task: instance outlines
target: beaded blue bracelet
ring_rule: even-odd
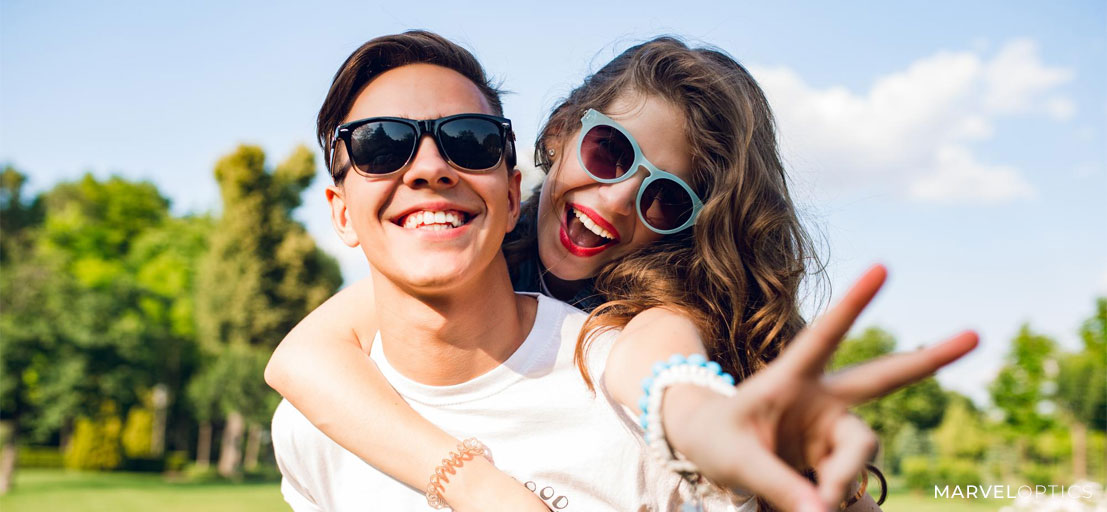
[[[675,354],[667,360],[656,363],[652,366],[652,375],[643,380],[642,385],[644,393],[638,404],[641,411],[640,424],[645,431],[645,437],[649,450],[654,457],[662,462],[668,470],[675,472],[693,485],[694,502],[683,505],[682,510],[702,510],[702,498],[708,487],[695,464],[676,453],[667,441],[661,419],[660,411],[663,395],[666,388],[674,384],[689,383],[705,387],[725,396],[732,396],[736,394],[734,377],[723,371],[718,363],[710,361],[700,354],[692,354],[686,358],[679,354]]]
[[[652,375],[643,379],[642,384],[643,394],[638,403],[641,413],[639,418],[642,429],[647,429],[649,416],[648,409],[651,395],[658,395],[653,389],[657,378],[662,374],[673,368],[689,367],[694,368],[703,368],[707,370],[707,375],[716,377],[729,386],[734,386],[735,381],[732,375],[722,371],[721,365],[713,361],[708,361],[702,354],[691,354],[686,358],[680,354],[675,354],[665,361],[659,361],[652,365]],[[687,382],[691,379],[681,379],[682,382]],[[704,374],[704,372],[696,372],[696,374]],[[690,374],[692,372],[679,372]]]

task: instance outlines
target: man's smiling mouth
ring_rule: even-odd
[[[455,229],[469,223],[472,219],[472,215],[462,211],[454,210],[417,210],[393,221],[405,229],[437,231]]]

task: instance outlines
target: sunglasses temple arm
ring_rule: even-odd
[[[330,156],[329,161],[328,172],[333,176],[335,176],[335,167],[336,163],[335,160],[337,148],[337,145],[339,141],[338,129],[336,129],[331,141]]]

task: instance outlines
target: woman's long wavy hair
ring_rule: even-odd
[[[776,139],[773,116],[764,93],[746,69],[720,49],[692,48],[672,37],[660,37],[628,49],[583,82],[554,111],[542,129],[536,147],[536,162],[548,173],[552,162],[545,158],[548,148],[558,146],[557,154],[572,143],[568,137],[578,132],[581,115],[589,108],[603,111],[626,93],[659,97],[678,107],[685,117],[685,134],[692,151],[693,173],[691,185],[706,202],[694,228],[669,236],[601,269],[594,286],[608,301],[590,314],[578,340],[576,362],[588,385],[593,385],[584,363],[585,350],[596,333],[625,326],[638,312],[660,306],[680,312],[696,322],[710,357],[738,378],[746,378],[777,356],[786,341],[791,340],[805,324],[799,309],[801,283],[809,273],[822,275],[824,270],[790,197]]]

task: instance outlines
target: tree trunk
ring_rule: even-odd
[[[1085,425],[1079,421],[1071,422],[1070,434],[1072,441],[1073,465],[1073,477],[1074,481],[1086,479],[1087,473],[1087,464],[1086,460],[1087,448],[1087,429]]]
[[[218,473],[224,477],[232,477],[237,474],[241,460],[241,452],[240,448],[245,427],[245,420],[241,413],[234,411],[227,414],[227,420],[224,428],[220,451],[221,452],[218,464]]]
[[[64,454],[67,450],[72,436],[73,424],[73,419],[67,419],[62,421],[59,430],[59,451]]]
[[[159,457],[163,455],[165,451],[165,439],[167,410],[169,402],[169,393],[166,385],[159,383],[154,387],[152,397],[154,415],[151,436],[151,442],[150,447],[152,455]]]
[[[199,428],[197,446],[197,451],[196,466],[200,468],[205,469],[210,466],[210,461],[212,434],[212,423],[209,421],[200,422]]]
[[[262,435],[262,429],[261,425],[255,422],[251,422],[248,428],[247,439],[243,466],[245,470],[252,470],[256,468],[258,464],[258,460]]]
[[[5,421],[0,421],[0,436],[3,440],[0,450],[0,495],[5,494],[12,489],[18,451],[17,450],[16,438],[18,430],[18,418],[13,418]]]

